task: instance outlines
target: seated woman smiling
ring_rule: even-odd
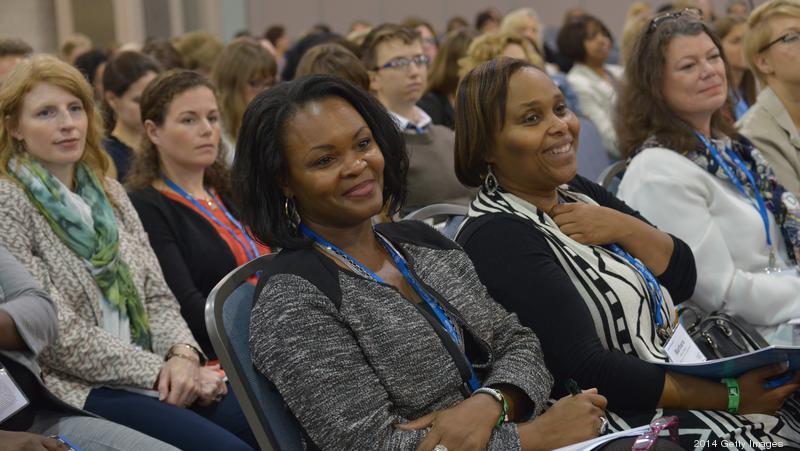
[[[387,223],[373,227],[370,219],[385,207],[393,215],[403,203],[408,162],[401,133],[376,99],[346,81],[327,75],[316,75],[285,83],[257,96],[246,110],[239,136],[232,177],[243,201],[242,218],[257,238],[284,248],[263,272],[251,317],[250,342],[253,361],[258,371],[273,382],[314,443],[323,449],[519,450],[550,449],[594,437],[601,427],[605,399],[593,390],[560,400],[543,415],[552,379],[543,363],[537,337],[488,296],[466,255],[457,246],[420,222]]]
[[[746,441],[751,433],[761,441],[777,441],[780,419],[772,415],[799,386],[797,379],[779,389],[765,390],[762,379],[785,370],[771,367],[753,371],[727,383],[737,385],[742,393],[732,413],[765,413],[756,417],[738,416],[723,412],[731,405],[726,384],[669,372],[652,362],[667,362],[666,344],[675,325],[673,299],[680,303],[691,296],[696,277],[692,252],[684,242],[651,226],[643,217],[601,187],[576,174],[579,123],[554,83],[541,71],[519,60],[503,59],[487,62],[467,74],[458,89],[456,113],[456,170],[460,181],[469,186],[483,185],[457,238],[471,258],[481,279],[494,299],[519,315],[522,324],[531,327],[540,339],[546,363],[555,379],[553,395],[562,395],[566,379],[573,378],[581,385],[596,387],[608,397],[610,424],[620,429],[649,423],[654,415],[677,415],[680,419],[681,446],[694,448],[698,440],[710,438]],[[711,426],[722,416],[725,424]]]

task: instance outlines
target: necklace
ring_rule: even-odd
[[[199,196],[189,193],[188,194],[193,198],[206,206],[211,210],[216,210],[217,208],[216,204],[213,199],[208,195],[210,194],[206,192]]]

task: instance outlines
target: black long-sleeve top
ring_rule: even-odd
[[[547,366],[555,378],[553,397],[566,395],[565,379],[574,378],[583,388],[597,387],[609,400],[609,408],[618,411],[651,409],[656,407],[663,389],[664,371],[656,365],[639,358],[633,353],[603,347],[586,301],[561,264],[544,234],[527,219],[508,213],[491,213],[469,220],[457,239],[473,260],[480,278],[494,299],[519,316],[521,323],[532,328],[541,341]],[[688,299],[693,292],[696,278],[694,258],[690,248],[680,239],[673,237],[674,249],[666,271],[657,277],[662,286],[668,290],[675,304]],[[570,182],[570,190],[588,195],[600,205],[620,211],[645,221],[643,217],[600,186],[579,176]]]
[[[229,246],[208,220],[184,204],[174,201],[151,187],[128,193],[131,201],[139,215],[160,264],[168,285],[180,304],[181,312],[202,350],[209,358],[214,359],[215,355],[205,324],[205,305],[208,294],[219,281],[237,266],[235,257]],[[230,203],[223,199],[226,205],[230,207]]]

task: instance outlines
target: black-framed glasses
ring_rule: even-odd
[[[701,10],[697,8],[686,8],[676,12],[669,12],[663,13],[652,18],[648,27],[647,33],[650,33],[654,31],[662,24],[671,20],[675,20],[680,18],[685,17],[701,20],[704,18]]]
[[[397,57],[374,69],[374,70],[391,69],[405,70],[409,68],[412,63],[419,67],[426,67],[431,63],[431,59],[428,55],[420,54],[421,55],[416,55],[410,58],[404,57]]]
[[[781,42],[785,44],[792,44],[797,43],[800,39],[800,31],[792,31],[785,34],[768,43],[759,49],[757,53],[761,53],[773,46],[775,44]]]

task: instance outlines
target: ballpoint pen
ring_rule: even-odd
[[[580,387],[575,380],[570,378],[565,381],[565,386],[568,392],[572,395],[577,395],[582,393],[582,391]]]

